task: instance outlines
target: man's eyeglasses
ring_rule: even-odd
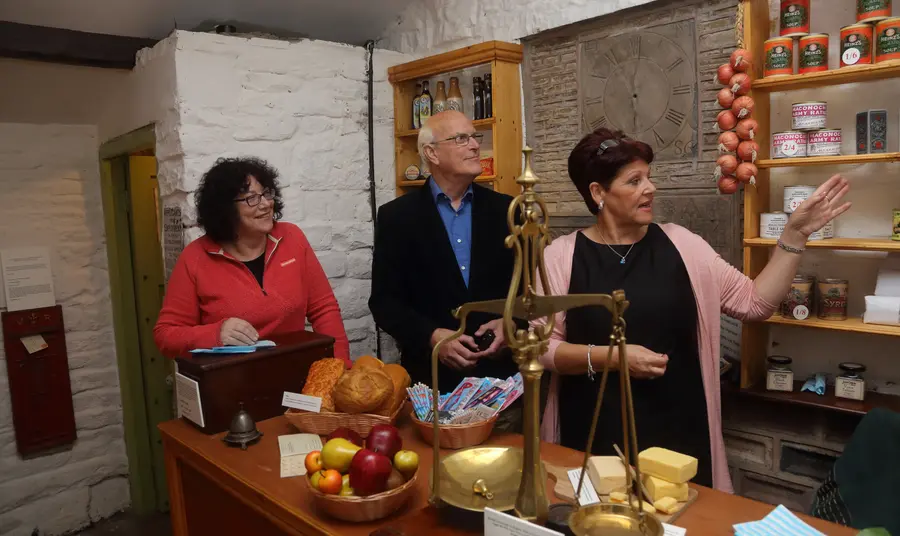
[[[275,195],[274,191],[269,189],[265,189],[261,194],[252,194],[247,196],[243,198],[239,198],[234,200],[236,202],[246,202],[248,206],[253,207],[257,206],[261,201],[263,197],[268,200],[274,199]]]
[[[433,142],[433,144],[454,140],[457,146],[464,146],[468,145],[470,139],[473,139],[480,144],[483,138],[484,134],[480,133],[470,134],[462,133],[454,136]]]

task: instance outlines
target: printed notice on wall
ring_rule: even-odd
[[[739,360],[741,356],[741,342],[742,322],[726,315],[721,315],[721,330],[720,334],[721,356]]]
[[[182,208],[178,207],[165,207],[163,213],[163,239],[164,259],[166,274],[166,281],[168,281],[171,275],[178,258],[184,248]]]
[[[52,306],[56,304],[51,270],[49,249],[45,247],[26,247],[0,250],[0,265],[2,265],[3,283],[6,299],[6,306],[9,311],[15,311]]]

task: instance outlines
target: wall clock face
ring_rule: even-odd
[[[633,138],[646,142],[654,149],[655,161],[690,160],[697,156],[697,80],[695,29],[693,20],[678,22],[609,37],[585,40],[580,48],[579,67],[580,72],[579,95],[583,126],[587,132],[602,127],[623,131]]]

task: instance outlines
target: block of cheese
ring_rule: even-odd
[[[651,497],[654,502],[664,497],[671,497],[679,501],[685,501],[688,499],[689,489],[687,483],[675,484],[648,474],[644,479],[644,484]]]
[[[661,512],[670,515],[678,511],[681,507],[678,500],[672,497],[664,497],[659,499],[654,502],[654,507]]]
[[[614,491],[609,494],[610,502],[617,503],[627,503],[628,499],[628,495],[624,492],[618,491]]]
[[[656,514],[656,509],[654,505],[649,502],[645,500],[640,503],[640,505],[645,513]],[[639,503],[637,499],[632,499],[632,505],[635,509],[639,508]]]
[[[596,490],[599,495],[605,495],[618,488],[626,486],[626,475],[624,465],[617,456],[593,456],[589,458],[587,467],[589,476]]]
[[[693,457],[659,447],[651,447],[639,453],[640,472],[677,484],[686,483],[696,475],[698,467],[698,460]]]

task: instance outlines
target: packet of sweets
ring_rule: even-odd
[[[446,400],[441,404],[439,409],[443,411],[452,411],[456,409],[464,407],[480,384],[481,378],[470,378],[468,377],[463,379]]]

